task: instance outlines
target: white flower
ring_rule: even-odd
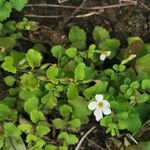
[[[132,55],[129,55],[128,59],[129,61],[136,57],[136,55],[134,54],[130,54]]]
[[[104,115],[102,114],[107,115],[111,114],[110,103],[106,100],[103,99],[103,95],[101,94],[97,94],[95,97],[96,101],[93,101],[89,103],[88,107],[90,110],[94,110],[94,114],[97,121],[99,121],[103,116]]]
[[[111,52],[112,51],[101,51],[100,60],[104,61],[106,58],[106,57],[110,56]]]
[[[136,55],[134,54],[132,54],[127,57],[129,58],[124,59],[121,63],[121,64],[125,64],[136,57]]]

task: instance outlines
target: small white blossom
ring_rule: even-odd
[[[121,64],[125,64],[136,57],[136,55],[134,54],[132,54],[127,57],[129,58],[124,59],[121,63]]]
[[[112,51],[101,51],[100,60],[104,61],[106,58],[106,57],[110,56],[111,52]]]
[[[129,55],[128,59],[129,61],[136,57],[136,55],[134,54],[130,54],[132,55]]]
[[[103,99],[103,95],[101,94],[97,94],[95,97],[96,101],[93,101],[89,103],[88,107],[90,110],[94,110],[94,115],[97,121],[99,121],[102,117],[103,119],[103,114],[106,115],[107,115],[111,114],[110,103],[106,100]]]

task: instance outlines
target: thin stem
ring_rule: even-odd
[[[85,139],[96,127],[96,126],[92,127],[91,129],[86,132],[86,133],[81,139],[75,149],[75,150],[79,150],[80,147]]]

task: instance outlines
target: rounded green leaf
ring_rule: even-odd
[[[94,39],[97,43],[102,42],[105,40],[110,38],[109,32],[104,28],[99,26],[96,26],[94,29],[93,33],[93,37]]]
[[[61,45],[55,45],[57,46],[53,46],[51,50],[52,55],[57,58],[59,58],[59,56],[63,53],[64,49]]]
[[[140,85],[138,81],[134,81],[130,84],[130,88],[131,86],[133,89],[137,89],[141,86]]]
[[[21,81],[20,82],[22,87],[28,89],[33,90],[38,89],[39,85],[39,83],[37,79],[38,78],[34,78],[36,77],[31,73],[29,71],[28,75],[27,73],[23,74],[20,78],[21,78]]]
[[[10,0],[10,1],[12,4],[13,8],[17,10],[17,11],[21,11],[25,5],[26,3],[27,5],[27,0]]]
[[[39,125],[36,127],[36,131],[38,135],[42,137],[43,136],[47,134],[48,134],[49,130],[50,131],[49,127],[48,127],[45,125]]]
[[[80,128],[81,126],[81,121],[78,119],[74,119],[68,122],[68,123],[71,127],[72,128]]]
[[[13,86],[16,80],[13,76],[8,76],[4,78],[4,82],[9,86],[11,86],[9,87]]]
[[[57,83],[58,81],[57,77],[58,75],[59,70],[58,70],[57,66],[53,65],[54,66],[49,67],[46,72],[46,75],[49,80],[53,83]]]
[[[150,88],[150,79],[144,79],[142,82],[142,86],[141,84],[142,88],[142,89],[147,90],[149,90]]]
[[[66,123],[62,120],[63,119],[57,118],[52,121],[55,128],[58,129],[64,129],[66,125]]]
[[[64,104],[66,105],[62,105],[59,109],[60,113],[63,117],[69,117],[72,112],[73,111],[71,106]]]
[[[73,47],[72,47],[70,48],[69,48],[65,51],[68,57],[73,58],[75,58],[77,55],[77,48]]]
[[[8,56],[4,58],[4,63],[2,64],[2,68],[6,71],[13,73],[16,73],[17,71],[15,67],[14,66],[13,67],[14,63],[13,57],[9,56]]]
[[[71,100],[75,99],[79,96],[79,92],[77,87],[74,83],[70,83],[70,84],[67,91],[67,96],[69,100]]]
[[[82,80],[85,78],[85,65],[82,61],[81,63],[79,63],[75,69],[75,74],[74,75],[75,81]]]
[[[33,98],[29,98],[24,104],[24,109],[29,115],[31,111],[36,110],[38,109],[39,99],[36,97],[31,97]]]
[[[37,51],[33,49],[29,49],[26,55],[27,60],[32,69],[36,68],[34,67],[39,67],[41,64],[42,58],[43,58],[41,54],[42,53],[40,53]]]
[[[32,112],[31,110],[30,117],[33,123],[38,123],[40,121],[45,119],[44,116],[44,115],[41,111],[35,110],[33,110]]]
[[[71,41],[72,45],[70,46],[75,47],[81,50],[85,48],[86,44],[86,34],[84,30],[76,26],[75,26],[71,28],[69,34],[69,40]]]

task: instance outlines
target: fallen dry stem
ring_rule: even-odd
[[[81,7],[80,10],[82,9],[91,10],[95,10],[95,11],[85,14],[75,15],[77,16],[70,15],[72,16],[64,15],[43,15],[29,14],[25,14],[25,17],[38,18],[46,18],[44,19],[51,18],[63,18],[69,16],[67,17],[74,18],[79,18],[88,17],[93,15],[97,15],[101,13],[99,12],[103,12],[106,9],[110,9],[123,7],[128,6],[134,6],[137,4],[132,2],[131,3],[127,2],[129,3],[121,3],[112,5],[104,6],[88,7]],[[52,5],[44,4],[28,4],[30,5],[25,5],[29,7],[34,6],[48,6],[46,5],[50,6],[59,7],[63,7],[60,5],[54,5],[50,4]],[[62,6],[65,8],[72,8],[74,9],[78,7],[73,6]],[[96,9],[98,12],[99,13],[95,13]]]
[[[138,4],[134,2],[136,1],[132,2],[134,1],[130,2],[124,3],[113,4],[113,5],[102,6],[88,7],[83,7],[79,9],[86,10],[97,10],[102,9],[117,8],[126,6],[130,6]],[[60,8],[71,9],[75,9],[79,7],[67,5],[63,5],[49,4],[29,4],[25,6],[28,7],[49,7]]]
[[[75,150],[79,150],[80,147],[85,139],[96,127],[96,126],[92,127],[91,129],[86,132],[86,133],[81,139],[75,149]]]

